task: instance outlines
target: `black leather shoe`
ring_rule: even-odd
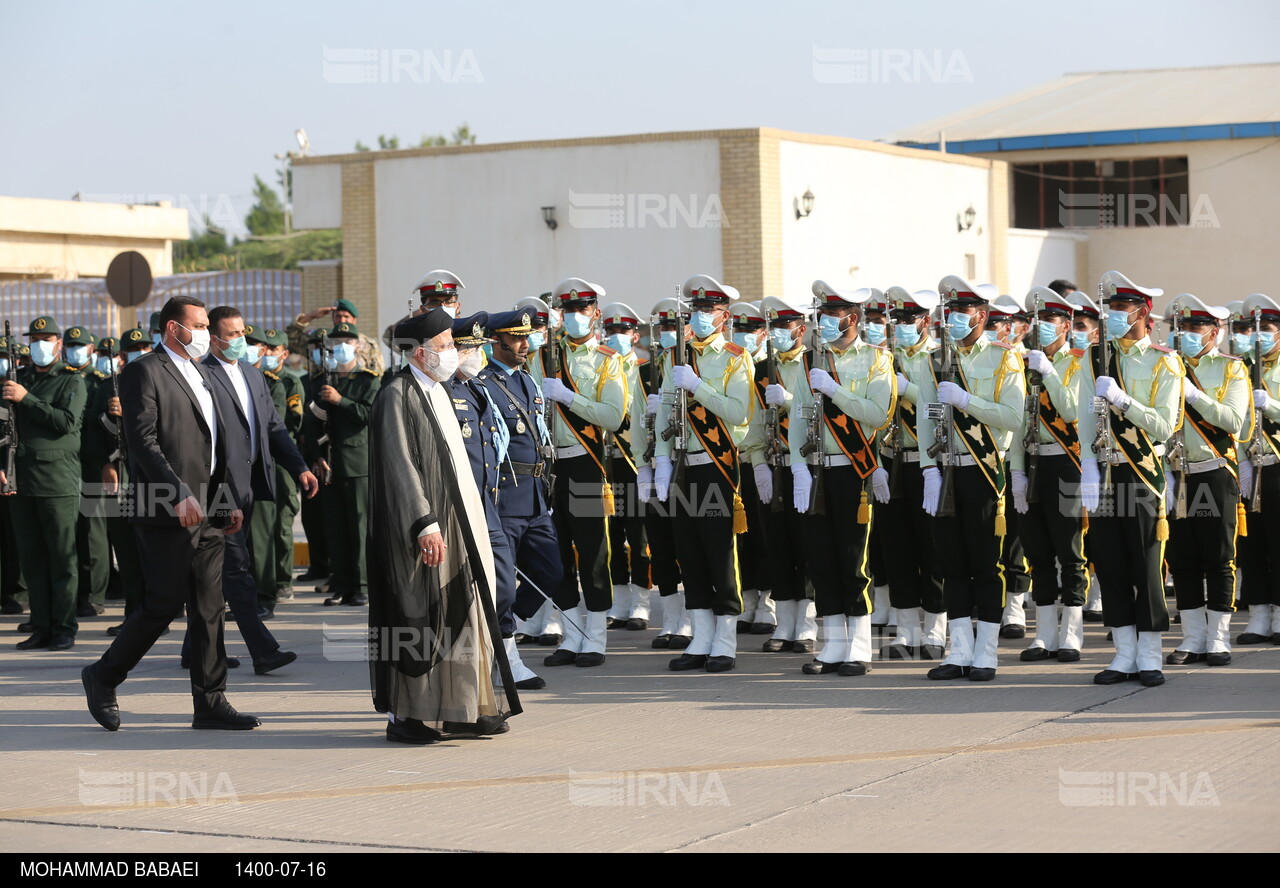
[[[1269,643],[1274,636],[1264,636],[1249,632],[1240,634],[1234,642],[1239,645],[1248,645]]]
[[[736,625],[736,634],[741,635],[750,633],[752,624],[750,622],[739,620]]]
[[[686,671],[704,668],[707,664],[709,658],[705,655],[693,655],[686,653],[668,662],[670,671]]]
[[[1270,637],[1270,643],[1274,645],[1280,645],[1280,631],[1273,633]]]
[[[816,659],[802,665],[802,673],[809,675],[817,675],[834,673],[839,671],[841,663],[828,663]]]
[[[1105,669],[1094,676],[1093,683],[1101,685],[1111,685],[1131,681],[1138,680],[1140,674],[1136,673],[1127,673],[1109,669]]]
[[[1026,633],[1026,629],[1024,625],[1014,624],[1007,624],[1000,627],[999,638],[1010,639],[1020,639],[1025,637]]]
[[[12,600],[5,600],[0,605],[0,614],[7,615],[19,615],[25,612],[23,607],[19,602]]]
[[[1058,662],[1064,663],[1077,662],[1081,659],[1081,654],[1079,650],[1064,648],[1060,648],[1057,655]]]
[[[1197,663],[1205,660],[1207,654],[1201,653],[1197,653],[1176,649],[1167,655],[1165,660],[1166,664],[1175,665],[1179,665]]]
[[[931,680],[952,680],[967,677],[971,671],[971,667],[949,664],[942,664],[928,671],[927,678]]]
[[[192,729],[225,730],[251,730],[261,725],[261,721],[257,717],[239,713],[227,703],[217,709],[194,715],[192,723]]]
[[[569,651],[564,649],[558,649],[552,654],[545,658],[543,662],[545,666],[551,667],[558,666],[571,665],[575,664],[578,656],[576,652]]]
[[[98,616],[105,612],[105,606],[97,605],[90,603],[86,603],[77,606],[76,612],[76,616],[82,618]]]
[[[515,687],[520,690],[539,690],[545,688],[547,684],[546,680],[539,676],[535,676],[516,682]]]
[[[1102,623],[1104,618],[1101,611],[1096,611],[1084,610],[1082,615],[1083,617],[1083,621],[1089,623]]]
[[[1230,665],[1232,659],[1230,652],[1216,652],[1207,654],[1206,659],[1207,664],[1212,667],[1225,666]]]
[[[1181,613],[1176,613],[1172,618],[1171,623],[1175,625],[1181,624],[1182,620],[1181,619]]]
[[[106,634],[113,637],[119,635],[121,630],[122,630],[123,624],[107,627]]]
[[[317,582],[325,580],[329,577],[329,572],[315,566],[309,566],[305,572],[297,578],[297,582]]]
[[[345,597],[337,593],[326,598],[323,602],[323,606],[337,606],[342,604]]]
[[[518,632],[513,635],[513,639],[516,645],[527,645],[536,643],[537,637]]]
[[[480,715],[475,723],[451,722],[447,721],[442,723],[442,729],[445,734],[484,736],[503,734],[510,731],[510,727],[507,723],[507,714],[499,715]]]
[[[34,631],[34,624],[29,621],[18,624],[15,630],[20,633],[30,633]]]
[[[575,661],[575,665],[579,667],[593,667],[602,665],[606,660],[605,654],[593,652],[584,652],[577,654]]]
[[[792,651],[798,653],[814,653],[816,646],[815,641],[811,639],[799,639],[792,643]]]
[[[386,732],[386,739],[390,742],[395,742],[416,745],[428,745],[438,742],[443,735],[416,719],[399,719],[395,722],[388,721]]]
[[[74,647],[74,637],[65,635],[55,635],[51,637],[47,650],[54,651],[59,651],[68,650]]]
[[[772,635],[776,628],[776,624],[772,624],[761,622],[753,622],[750,627],[750,634],[757,635]]]
[[[1020,657],[1020,661],[1025,662],[1037,662],[1057,658],[1057,652],[1041,647],[1032,647],[1021,652]]]
[[[350,606],[363,606],[368,604],[368,597],[366,593],[358,592],[343,601],[343,604]]]
[[[226,660],[228,668],[238,668],[241,664],[240,659],[232,657],[227,657]],[[180,668],[186,670],[190,670],[191,666],[189,661],[185,657],[180,659]]]
[[[81,673],[88,709],[95,720],[108,731],[117,731],[120,725],[118,706],[114,689],[107,686],[97,679],[93,664],[83,668]]]
[[[35,650],[48,648],[51,641],[51,636],[42,633],[33,634],[23,641],[16,644],[15,647],[19,650]]]
[[[871,665],[861,661],[852,661],[840,664],[838,671],[839,675],[845,677],[856,677],[865,675],[871,671]]]
[[[972,681],[993,681],[996,675],[996,669],[984,667],[971,667],[968,678]]]
[[[881,659],[896,660],[916,660],[919,656],[919,648],[908,645],[900,644],[889,644],[882,647],[880,651]]]
[[[919,650],[920,659],[925,660],[941,660],[944,656],[944,645],[922,644]]]
[[[667,647],[672,650],[683,650],[687,648],[693,640],[691,636],[676,635],[672,635],[669,640]]]
[[[275,670],[294,662],[297,658],[296,652],[278,650],[259,663],[254,663],[254,672],[258,675],[265,675]]]
[[[779,639],[771,638],[763,643],[762,650],[765,652],[792,652],[795,642]]]
[[[1143,686],[1150,687],[1159,686],[1165,684],[1165,678],[1162,672],[1158,670],[1141,670],[1138,674],[1139,680]]]
[[[556,633],[541,634],[537,640],[538,646],[553,647],[557,647],[563,642],[564,634]]]
[[[665,649],[669,648],[669,644],[672,636],[668,634],[663,634],[656,637],[651,643],[651,649]]]
[[[257,612],[258,618],[264,621],[274,619],[274,613],[272,609],[264,607],[260,607]]]
[[[649,629],[649,621],[646,619],[633,617],[628,619],[626,622],[626,629],[632,631],[641,631]]]
[[[626,620],[611,617],[607,617],[606,622],[606,629],[611,630],[622,629],[626,628]]]
[[[711,656],[706,658],[705,668],[708,673],[718,673],[730,671],[734,669],[737,661],[734,657],[722,656]]]

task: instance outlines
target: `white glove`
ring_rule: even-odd
[[[938,509],[941,491],[941,473],[936,467],[924,467],[923,472],[923,486],[924,492],[922,506],[925,512],[931,516],[936,516]]]
[[[672,460],[668,457],[658,456],[655,463],[654,478],[655,491],[658,501],[667,502],[673,470]]]
[[[662,404],[662,396],[657,393],[647,395],[646,404],[646,415],[656,415]]]
[[[807,464],[800,462],[792,465],[793,481],[793,505],[796,511],[802,514],[807,513],[809,508],[812,482],[812,476]]]
[[[1254,399],[1256,408],[1260,410],[1266,410],[1272,400],[1265,389],[1256,389],[1254,392]]]
[[[637,470],[637,491],[639,499],[643,502],[648,503],[655,497],[654,482],[654,475],[653,468],[647,465],[640,465]]]
[[[835,381],[828,372],[820,368],[812,368],[809,372],[809,382],[810,386],[814,391],[829,397],[836,391],[839,387]]]
[[[767,406],[776,407],[785,405],[786,401],[786,390],[781,385],[771,384],[766,387],[765,394],[765,401]]]
[[[1239,464],[1239,482],[1240,492],[1242,497],[1247,497],[1251,496],[1253,486],[1254,468],[1252,462],[1248,459],[1242,459]]]
[[[1028,494],[1028,481],[1026,473],[1021,470],[1012,470],[1012,486],[1015,508],[1018,514],[1027,514],[1029,507],[1027,496]]]
[[[943,382],[938,384],[937,391],[939,402],[946,405],[952,406],[965,412],[970,402],[970,394],[957,384],[950,382]]]
[[[1132,402],[1132,398],[1123,392],[1120,387],[1112,377],[1100,376],[1096,380],[1096,394],[1104,399],[1122,413],[1126,411]]]
[[[1165,482],[1164,502],[1166,514],[1170,513],[1174,507],[1176,494],[1176,480],[1173,473],[1165,471]]]
[[[754,465],[753,471],[760,503],[768,504],[773,500],[772,475],[772,470],[769,465],[763,463]]]
[[[871,479],[873,496],[876,502],[884,504],[890,502],[890,493],[888,472],[882,467],[877,467],[872,474]]]
[[[553,377],[544,380],[543,385],[543,390],[544,396],[567,406],[571,404],[576,394],[558,379]]]
[[[1056,371],[1052,362],[1044,352],[1037,350],[1032,350],[1027,352],[1026,357],[1027,366],[1034,372],[1038,373],[1043,377],[1055,375]]]
[[[1185,404],[1189,406],[1194,404],[1203,393],[1187,378],[1183,377],[1183,391]]]
[[[1081,469],[1080,495],[1084,508],[1090,512],[1097,511],[1100,498],[1100,475],[1096,459],[1083,459]]]
[[[701,382],[700,378],[697,375],[688,365],[681,364],[674,367],[672,379],[676,386],[682,388],[691,393],[695,392]]]
[[[909,381],[905,375],[901,373],[896,374],[898,391],[900,396],[905,393],[909,385]]]

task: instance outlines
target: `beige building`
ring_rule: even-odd
[[[137,205],[8,197],[0,197],[0,280],[66,280],[105,276],[110,261],[120,252],[134,250],[145,256],[155,276],[172,274],[172,246],[174,241],[189,239],[188,210],[172,207],[163,201],[156,205]]]

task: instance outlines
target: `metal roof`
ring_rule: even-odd
[[[940,132],[944,134],[948,150],[965,153],[1086,145],[1255,137],[1280,135],[1280,63],[1194,68],[1118,71],[1069,74],[1039,86],[890,134],[883,140],[926,147],[937,147]]]

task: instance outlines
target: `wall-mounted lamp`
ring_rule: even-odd
[[[811,190],[806,189],[806,192],[799,198],[795,198],[795,211],[796,219],[804,218],[809,216],[812,210],[814,202],[814,196]]]
[[[555,217],[555,206],[543,206],[541,209],[544,222],[550,230],[555,231],[558,225]]]
[[[957,214],[957,228],[958,232],[963,232],[971,229],[976,219],[976,212],[971,204],[962,214]]]

